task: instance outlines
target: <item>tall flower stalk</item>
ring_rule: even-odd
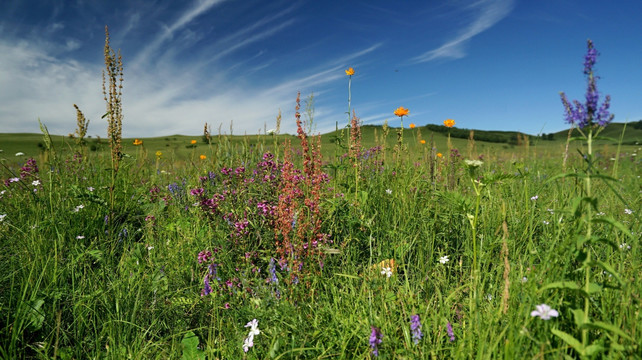
[[[587,87],[584,104],[576,100],[570,103],[564,93],[560,93],[565,112],[566,122],[576,127],[581,135],[580,139],[586,142],[587,148],[585,154],[581,153],[586,165],[584,172],[562,174],[551,179],[573,177],[581,179],[582,195],[573,202],[572,212],[579,223],[586,224],[584,234],[578,233],[574,242],[576,248],[577,258],[580,262],[581,284],[574,281],[561,281],[548,284],[541,289],[566,289],[583,297],[583,307],[572,310],[574,321],[581,334],[581,340],[575,339],[572,335],[557,329],[551,329],[553,333],[574,348],[582,358],[593,357],[608,349],[603,346],[605,339],[596,339],[596,343],[591,343],[589,337],[591,329],[598,329],[610,339],[615,335],[624,339],[633,340],[630,336],[614,325],[591,319],[590,305],[605,286],[594,281],[593,268],[599,268],[612,276],[621,286],[624,284],[619,275],[610,264],[597,258],[595,249],[599,242],[615,247],[607,238],[593,235],[593,223],[602,223],[611,225],[614,229],[618,229],[631,236],[625,226],[611,219],[593,216],[598,207],[598,198],[594,197],[592,179],[601,179],[609,185],[608,181],[616,181],[600,173],[594,165],[592,145],[597,136],[612,120],[615,115],[609,114],[610,96],[606,96],[604,101],[600,106],[594,69],[598,54],[591,40],[588,40],[588,51],[584,58],[584,74],[587,79]]]

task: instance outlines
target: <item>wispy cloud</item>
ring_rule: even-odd
[[[431,50],[411,59],[411,63],[421,63],[443,58],[456,59],[466,57],[465,46],[468,41],[475,36],[490,28],[509,14],[513,7],[513,0],[481,0],[472,4],[463,10],[473,12],[473,19],[468,27],[463,29],[459,34],[436,49]]]

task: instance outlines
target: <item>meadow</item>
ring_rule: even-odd
[[[109,135],[103,140],[85,137],[81,112],[75,137],[43,135],[2,135],[0,202],[0,358],[121,359],[287,359],[362,358],[403,359],[633,358],[641,356],[640,276],[642,272],[640,150],[636,129],[613,123],[583,127],[582,140],[569,143],[563,134],[550,141],[521,134],[513,144],[477,141],[473,130],[466,139],[451,136],[457,127],[447,121],[440,130],[408,123],[403,107],[396,110],[399,126],[362,126],[355,115],[348,126],[322,136],[313,134],[314,116],[302,119],[300,99],[295,100],[297,135],[271,134],[234,136],[223,133],[188,136],[176,135],[151,139],[122,139],[120,133],[119,103],[115,58],[107,59]],[[615,127],[617,139],[592,138]]]

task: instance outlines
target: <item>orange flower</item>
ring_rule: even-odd
[[[426,141],[422,139],[421,141],[420,139],[420,143],[422,144],[426,144]]]
[[[407,116],[409,114],[409,110],[403,107],[399,107],[394,111],[394,115],[398,116],[399,117]]]
[[[143,141],[138,139],[135,139],[133,143],[133,145],[138,146],[143,144]]]
[[[205,160],[207,158],[206,155],[201,154],[199,157],[201,160]]]
[[[453,127],[455,125],[455,121],[452,119],[448,119],[444,121],[444,126],[448,127],[449,128]]]
[[[191,140],[190,144],[191,143],[193,145],[195,145],[197,142],[197,140]]]
[[[345,70],[345,72],[347,76],[351,76],[355,74],[355,72],[353,68],[351,66],[349,69]]]
[[[442,153],[439,152],[435,155],[439,158],[441,158],[443,156]]]
[[[413,129],[417,126],[413,123],[412,123],[409,125],[410,129]]]

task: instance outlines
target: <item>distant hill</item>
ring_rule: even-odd
[[[625,130],[622,140],[622,145],[633,145],[642,143],[642,120],[628,123],[610,123],[600,134],[601,137],[606,137],[618,140],[622,137],[622,131]],[[555,140],[565,140],[568,135],[568,129],[552,134]],[[578,130],[575,128],[571,136],[581,136]]]

